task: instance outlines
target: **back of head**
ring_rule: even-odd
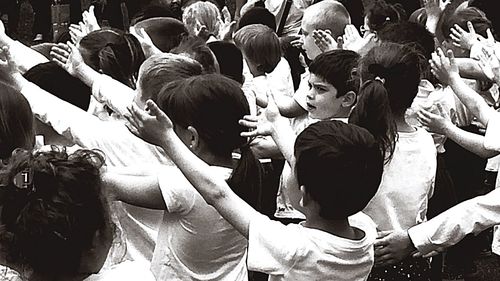
[[[314,4],[309,7],[304,11],[304,15],[302,20],[302,24],[306,24],[311,26],[311,30],[321,29],[322,30],[330,30],[334,39],[344,34],[344,30],[347,25],[351,23],[350,16],[347,10],[340,2],[332,0],[325,0]]]
[[[8,158],[16,148],[32,149],[35,142],[34,117],[29,103],[22,94],[7,86],[0,84],[2,87],[0,90],[0,161]]]
[[[486,16],[491,22],[495,37],[500,38],[498,31],[500,31],[500,17],[498,20],[497,17],[497,13],[494,11],[497,11],[498,6],[498,2],[495,0],[469,0],[468,7],[474,7],[480,10],[485,13]]]
[[[441,31],[445,39],[450,39],[451,29],[455,24],[459,26],[463,29],[468,31],[467,22],[471,22],[477,34],[481,35],[486,38],[487,36],[487,29],[492,28],[492,25],[490,21],[482,11],[476,8],[472,7],[466,7],[468,8],[458,10],[454,13],[448,17],[447,17],[442,20]]]
[[[153,55],[144,62],[140,69],[140,73],[138,82],[138,86],[143,100],[151,99],[157,103],[158,94],[164,86],[173,81],[174,81],[202,74],[202,66],[194,60],[184,56],[167,53],[163,53],[161,54]]]
[[[71,75],[66,71],[53,62],[49,62],[47,63],[39,64],[27,71],[24,75],[26,79],[48,92],[84,110],[87,110],[90,102],[91,90],[86,84]]]
[[[102,191],[99,170],[104,162],[104,157],[93,151],[78,151],[70,155],[54,148],[50,151],[42,152],[16,151],[0,174],[2,188],[5,198],[1,218],[0,243],[10,262],[32,270],[37,274],[56,280],[61,276],[77,276],[85,257],[95,246],[97,240],[103,254],[92,260],[95,268],[85,268],[86,272],[98,271],[106,256],[112,239],[112,230],[108,208]]]
[[[420,82],[420,61],[424,58],[418,52],[408,46],[392,43],[382,43],[381,45],[373,48],[361,59],[359,69],[361,80],[363,84],[360,89],[358,102],[349,119],[350,123],[356,124],[369,130],[377,139],[381,145],[382,150],[386,156],[386,160],[390,159],[394,151],[395,144],[397,137],[397,131],[395,122],[395,118],[403,116],[406,109],[410,106],[418,91],[418,87]]]
[[[186,26],[191,34],[195,34],[195,30],[198,23],[205,26],[209,34],[212,34],[217,37],[219,36],[219,32],[220,26],[222,22],[220,13],[218,8],[215,4],[208,1],[197,1],[187,6],[183,12],[182,19],[183,22]]]
[[[163,4],[155,3],[152,2],[143,8],[136,14],[134,16],[131,21],[131,25],[135,25],[140,22],[151,18],[162,17],[164,17],[177,18],[178,14],[177,16],[172,9],[167,5]]]
[[[375,0],[366,10],[366,17],[368,21],[368,26],[371,31],[377,32],[385,26],[386,24],[391,23],[404,21],[406,19],[406,15],[403,7],[397,4],[395,5],[390,4],[383,0]]]
[[[375,138],[366,130],[358,126],[337,121],[321,121],[306,128],[297,138],[295,143],[296,169],[298,184],[305,187],[305,192],[320,205],[320,216],[325,219],[344,219],[364,209],[376,192],[381,180],[383,168],[383,158]]]
[[[164,87],[158,98],[158,105],[172,120],[175,129],[194,127],[197,131],[199,138],[210,153],[218,157],[231,157],[231,153],[237,149],[241,150],[241,158],[231,177],[228,182],[232,189],[241,197],[256,208],[259,201],[260,179],[260,167],[258,162],[247,144],[247,139],[239,135],[247,129],[237,122],[244,116],[250,113],[249,105],[238,83],[219,74],[206,74],[172,82]]]
[[[234,36],[234,41],[236,45],[242,52],[245,58],[257,67],[258,72],[271,73],[278,64],[281,59],[281,46],[278,37],[274,31],[265,25],[259,24],[253,24],[244,27],[236,32]]]
[[[359,78],[356,74],[356,70],[360,56],[355,52],[347,50],[335,50],[326,52],[319,55],[313,60],[309,66],[309,71],[335,87],[337,91],[337,97],[344,96],[347,92],[352,91],[358,94],[359,88]]]
[[[214,41],[207,44],[217,59],[219,66],[221,74],[234,80],[241,84],[245,83],[244,82],[243,71],[243,57],[241,51],[233,43],[225,41]]]
[[[271,29],[276,32],[276,20],[274,15],[268,10],[264,7],[254,7],[250,9],[240,17],[238,24],[238,30],[248,25],[257,24],[261,24],[267,26]]]
[[[188,31],[185,26],[182,22],[176,19],[167,17],[157,17],[144,20],[140,22],[132,27],[137,31],[143,28],[151,38],[155,46],[159,48],[163,52],[170,52],[170,50],[178,46],[184,36],[188,34]]]
[[[202,66],[205,73],[219,73],[219,66],[217,60],[215,56],[208,46],[204,40],[197,36],[189,35],[184,37],[178,46],[171,50],[172,53],[177,54],[181,54],[193,59],[199,62]]]
[[[145,58],[140,42],[133,35],[124,33],[122,31],[109,29],[102,29],[90,33],[83,38],[79,44],[79,48],[82,54],[84,61],[91,67],[96,70],[108,75],[134,89],[139,68]]]

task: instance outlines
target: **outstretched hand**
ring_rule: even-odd
[[[223,22],[219,29],[219,39],[224,41],[228,41],[232,40],[233,34],[235,31],[237,26],[237,22],[236,21],[232,21],[230,12],[229,11],[227,7],[228,6],[224,6],[222,10]]]
[[[450,30],[451,31],[450,36],[453,41],[453,45],[457,47],[459,47],[466,50],[470,50],[474,44],[478,42],[478,36],[471,22],[469,21],[468,20],[467,25],[469,31],[468,32],[462,29],[459,25],[455,24]]]
[[[267,106],[263,112],[259,116],[247,115],[242,118],[238,123],[253,130],[241,133],[241,136],[246,137],[250,137],[265,136],[272,135],[273,131],[273,126],[280,118],[284,118],[280,114],[279,109],[275,101],[273,94],[269,90],[267,93]]]
[[[161,146],[165,143],[167,135],[174,132],[173,129],[173,123],[169,118],[152,100],[148,100],[146,104],[146,110],[140,109],[136,104],[132,104],[128,109],[130,115],[124,114],[127,121],[126,125],[130,132],[147,142],[154,145]]]
[[[453,78],[459,77],[459,70],[457,64],[456,64],[454,55],[452,51],[448,50],[446,55],[441,48],[438,48],[437,51],[432,54],[432,59],[429,61],[431,66],[431,71],[440,81],[446,85],[450,85]]]
[[[375,247],[375,267],[382,267],[395,264],[401,261],[415,251],[412,244],[410,239],[406,231],[401,230],[397,231],[385,231],[379,232],[378,238],[376,240],[374,245]]]
[[[129,33],[136,37],[140,43],[146,58],[150,57],[153,55],[157,54],[161,54],[162,52],[160,49],[155,46],[152,40],[148,34],[144,29],[145,28],[141,28],[137,31],[134,27],[130,27]]]
[[[444,110],[440,103],[436,104],[438,111],[438,115],[424,109],[420,109],[417,113],[417,119],[428,131],[442,135],[446,135],[446,131],[450,126],[454,126],[452,122],[449,114]]]
[[[365,49],[368,44],[375,40],[376,36],[374,33],[365,34],[365,37],[361,37],[360,33],[354,25],[347,25],[345,28],[343,38],[343,49],[350,50],[355,52],[360,53]]]
[[[94,11],[94,7],[95,6],[91,5],[88,10],[89,11],[84,11],[82,14],[83,22],[85,25],[88,32],[92,32],[101,29],[100,25],[99,25],[96,17]]]
[[[79,51],[73,43],[67,41],[67,44],[60,43],[52,48],[50,54],[52,60],[58,65],[64,69],[73,76],[75,76],[78,74],[78,70],[84,63],[83,59]]]
[[[314,30],[312,34],[315,43],[319,49],[323,52],[325,52],[337,49],[337,43],[333,37],[332,36],[330,31],[328,30]]]

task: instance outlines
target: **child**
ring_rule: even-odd
[[[372,266],[372,243],[375,235],[372,223],[365,215],[360,214],[347,218],[362,209],[374,194],[381,178],[383,159],[375,139],[365,130],[355,126],[336,121],[324,121],[312,125],[300,134],[295,144],[297,180],[302,194],[301,204],[307,219],[302,225],[292,224],[285,226],[258,213],[234,193],[222,177],[215,176],[207,164],[190,152],[175,133],[173,122],[152,102],[147,102],[152,117],[136,107],[132,107],[132,131],[140,135],[147,141],[161,145],[207,202],[211,205],[248,240],[248,254],[247,263],[250,270],[262,271],[271,275],[270,280],[365,280]],[[274,110],[266,110],[267,115],[277,117],[279,112],[271,96],[269,106]],[[272,130],[272,136],[278,142],[290,142],[289,138],[282,136],[278,130]],[[285,118],[278,122],[288,122]]]
[[[113,241],[114,233],[114,226],[111,220],[108,206],[101,188],[100,169],[104,162],[103,156],[94,151],[80,150],[70,155],[64,151],[53,148],[49,151],[32,153],[24,150],[16,150],[2,169],[0,180],[2,191],[2,208],[0,237],[2,253],[6,258],[7,264],[18,271],[25,280],[155,280],[147,269],[130,262],[123,263],[108,270],[101,270]]]
[[[210,206],[201,197],[176,167],[161,167],[158,177],[136,176],[119,176],[111,174],[106,177],[117,199],[140,206],[165,210],[152,260],[152,270],[158,280],[248,280],[246,262],[246,240]],[[238,120],[249,113],[249,107],[238,83],[220,75],[208,74],[177,81],[166,85],[159,95],[158,100],[164,110],[169,113],[176,127],[175,131],[182,139],[187,147],[210,165],[211,173],[227,180],[237,193],[253,205],[259,202],[260,178],[260,167],[248,145],[246,138],[240,136],[245,127],[238,125]],[[237,149],[241,149],[241,159],[233,166],[232,152]]]
[[[359,91],[360,100],[349,118],[349,122],[366,128],[371,131],[379,142],[385,158],[385,165],[381,184],[377,193],[364,210],[375,222],[379,231],[406,229],[425,220],[428,200],[432,195],[436,170],[436,150],[431,136],[425,130],[413,127],[405,121],[405,112],[410,106],[417,93],[420,80],[420,57],[419,53],[406,46],[393,43],[384,43],[370,50],[360,61],[360,74],[363,84]],[[409,259],[392,267],[374,268],[369,280],[428,280],[429,268],[428,261],[421,259]]]

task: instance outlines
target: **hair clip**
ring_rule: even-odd
[[[382,83],[383,84],[385,84],[385,79],[378,76],[373,79],[376,81],[378,81]]]
[[[34,192],[35,190],[33,183],[33,173],[31,169],[27,168],[18,173],[13,179],[13,183],[17,188],[22,189],[29,189],[29,191]]]

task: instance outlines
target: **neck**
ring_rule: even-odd
[[[354,228],[349,225],[348,219],[333,220],[329,220],[322,218],[318,215],[313,216],[308,216],[304,224],[305,227],[324,231],[333,235],[348,239],[357,240],[361,239],[364,235],[358,231]]]
[[[409,133],[411,132],[415,132],[415,128],[408,124],[405,119],[404,114],[403,112],[403,114],[399,114],[396,116],[394,116],[397,129],[398,132],[405,132]]]
[[[219,166],[229,168],[233,168],[233,164],[232,155],[230,154],[226,156],[217,156],[211,153],[203,153],[197,156],[208,164],[212,166]]]

